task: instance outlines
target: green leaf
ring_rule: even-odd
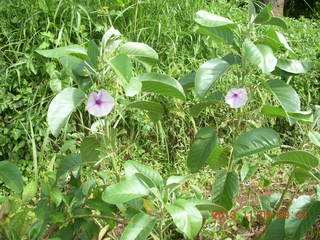
[[[69,171],[71,171],[76,168],[82,165],[82,159],[80,155],[75,154],[71,154],[64,157],[58,164],[56,174],[58,179],[63,175]]]
[[[166,187],[167,187],[169,193],[170,193],[176,190],[176,189],[187,181],[194,177],[194,175],[188,175],[186,176],[171,176],[167,179],[166,183]]]
[[[200,66],[200,67],[196,74],[195,79],[195,88],[196,94],[200,97],[204,97],[208,92],[211,88],[214,83],[218,80],[225,71],[229,68],[230,64],[227,62],[223,60],[219,59],[211,59]]]
[[[284,21],[280,18],[275,17],[271,17],[271,19],[267,22],[262,24],[265,25],[269,25],[278,26],[284,29],[285,30],[287,30],[288,27],[287,26],[285,22],[286,21]]]
[[[233,204],[232,202],[234,197],[238,194],[240,188],[239,185],[238,175],[233,172],[228,172],[223,170],[218,172],[215,181],[213,185],[212,196],[212,198],[213,202],[229,210],[232,208]]]
[[[285,238],[285,219],[277,219],[272,222],[271,223],[268,228],[263,239],[264,240],[284,240]]]
[[[217,146],[213,151],[210,156],[208,160],[208,163],[211,169],[214,170],[214,171],[220,169],[218,168],[226,167],[228,164],[229,159],[230,155],[230,149],[226,147],[227,148],[220,147],[222,146]]]
[[[289,59],[279,59],[277,64],[276,67],[288,74],[294,75],[298,74],[302,74],[307,72],[312,69],[313,65],[313,62],[307,61],[301,61]]]
[[[23,181],[21,173],[18,167],[12,163],[8,161],[4,160],[6,161],[0,161],[0,180],[4,182],[5,186],[7,187],[15,192],[19,193],[23,191]]]
[[[126,96],[131,97],[136,95],[140,93],[142,88],[142,84],[140,80],[137,78],[134,77],[130,79],[129,84],[128,82],[125,86],[125,92]]]
[[[47,115],[47,119],[50,131],[54,136],[58,135],[61,129],[66,123],[71,114],[76,108],[77,106],[81,104],[85,97],[84,93],[80,90],[76,88],[66,88],[54,97],[49,106],[49,107]]]
[[[155,73],[146,73],[138,76],[137,75],[137,79],[142,82],[142,91],[146,92],[150,92],[158,94],[165,96],[169,96],[178,98],[182,100],[185,100],[185,94],[183,88],[179,82],[173,78],[161,74]]]
[[[196,172],[198,171],[208,163],[208,160],[218,142],[218,139],[216,133],[214,129],[210,127],[206,127],[199,130],[195,137],[195,141],[192,143],[191,148],[188,155],[187,161],[187,165],[191,172]]]
[[[315,131],[310,130],[308,133],[308,136],[311,142],[317,146],[320,147],[320,133]]]
[[[24,187],[22,195],[22,200],[23,202],[27,202],[29,201],[36,195],[37,191],[37,183],[34,181],[33,181],[29,183]]]
[[[291,47],[289,45],[285,37],[282,33],[278,32],[273,29],[269,29],[268,33],[267,34],[270,38],[277,42],[278,44],[282,46],[288,50],[292,53],[295,54]],[[281,60],[279,60],[278,62],[278,66],[280,64]]]
[[[178,229],[184,233],[188,238],[192,239],[197,235],[201,228],[202,224],[202,216],[200,212],[194,205],[192,201],[190,201],[182,199],[178,199],[171,205],[167,205],[166,208],[173,220]]]
[[[224,211],[226,210],[225,208],[221,206],[211,202],[210,200],[196,199],[191,199],[188,201],[191,201],[196,208],[200,211],[207,211],[220,210]]]
[[[101,140],[100,142],[96,137],[92,136],[90,137],[85,137],[80,146],[80,155],[84,162],[97,162],[99,159],[99,154],[100,154],[99,150],[98,150],[101,144]]]
[[[252,1],[249,1],[248,4],[248,19],[250,23],[254,23],[253,22],[255,19],[257,15],[256,11],[255,6]]]
[[[156,223],[155,219],[143,213],[138,213],[140,214],[136,214],[133,218],[131,218],[128,225],[125,229],[121,236],[120,240],[145,240],[150,234]]]
[[[98,48],[97,44],[92,40],[88,42],[88,60],[90,64],[92,67],[97,68],[98,64],[98,62],[100,55],[99,46]]]
[[[217,27],[224,26],[235,27],[236,25],[235,23],[228,19],[220,16],[215,15],[203,10],[199,10],[195,15],[194,20],[200,25],[207,27]]]
[[[244,164],[241,169],[240,172],[241,181],[247,181],[248,179],[254,175],[257,170],[257,168],[248,164]]]
[[[135,108],[147,111],[148,115],[149,116],[151,120],[156,121],[161,120],[163,116],[164,110],[163,106],[160,103],[148,101],[139,101],[130,104],[126,107],[131,108]]]
[[[296,181],[301,184],[305,182],[308,179],[312,177],[309,171],[303,168],[298,167],[294,169],[294,176]]]
[[[179,80],[179,83],[183,86],[184,90],[186,90],[194,87],[195,75],[197,74],[194,72],[191,73],[183,77]]]
[[[109,63],[112,68],[121,79],[122,81],[122,85],[123,85],[128,82],[129,82],[132,76],[133,67],[132,66],[131,60],[127,55],[121,54],[112,58]]]
[[[164,185],[164,183],[163,179],[159,173],[151,168],[143,165],[135,161],[129,160],[127,161],[126,161],[124,166],[125,170],[125,173],[126,177],[129,177],[139,173],[145,176],[152,184],[153,185],[148,187],[152,187],[156,186],[160,188]]]
[[[266,115],[280,117],[287,118],[287,116],[285,110],[281,107],[277,107],[266,104],[262,107],[262,111],[261,112]]]
[[[283,153],[276,157],[276,158],[273,164],[292,164],[308,170],[309,169],[317,167],[319,162],[317,158],[311,154],[307,152],[303,151],[289,151],[291,152],[287,152]]]
[[[146,195],[148,195],[149,192],[146,186],[135,176],[130,176],[132,177],[128,177],[123,181],[119,183],[111,185],[112,186],[107,187],[103,193],[102,198],[105,202],[112,204],[119,204],[127,202],[134,199],[142,197]]]
[[[256,65],[261,69],[264,74],[268,74],[272,72],[275,68],[277,64],[277,60],[273,53],[272,49],[269,46],[260,44],[255,45],[255,44],[248,39],[246,39],[243,45],[244,57],[248,59],[252,64]]]
[[[120,38],[121,37],[121,33],[117,30],[112,27],[105,32],[105,33],[102,38],[101,45],[101,53],[106,59],[110,58],[113,54],[114,52],[122,41]]]
[[[190,111],[191,115],[195,117],[199,115],[203,109],[204,110],[206,108],[218,103],[224,100],[224,96],[222,92],[214,92],[213,94],[208,97],[204,99],[205,100],[194,105],[190,108]]]
[[[127,56],[132,58],[142,63],[146,68],[149,71],[153,65],[157,62],[159,58],[157,52],[149,46],[143,43],[133,42],[126,42],[118,51],[122,54],[126,54]]]
[[[78,56],[83,59],[86,59],[87,55],[87,53],[85,49],[81,46],[79,45],[69,45],[71,46],[60,47],[55,49],[45,50],[36,50],[36,52],[45,57],[50,58],[59,58],[70,55]]]
[[[296,92],[291,86],[284,82],[280,80],[268,80],[267,84],[270,90],[287,114],[287,118],[288,118],[290,124],[293,124],[294,122],[293,120],[289,118],[288,112],[294,113],[295,112],[300,112],[300,105],[301,105],[299,96]]]
[[[269,128],[257,128],[259,129],[254,129],[248,132],[241,135],[240,136],[235,142],[233,146],[234,150],[233,151],[233,157],[236,158],[247,156],[268,150],[280,146],[281,142],[279,134],[273,130]]]
[[[231,45],[235,43],[235,37],[233,31],[229,28],[224,26],[218,27],[207,27],[199,26],[195,27],[195,33],[206,35],[210,37],[215,40],[215,41],[224,43],[229,44]]]
[[[270,3],[264,7],[256,17],[253,22],[257,24],[262,24],[266,23],[270,21],[272,17],[272,4]]]
[[[285,224],[285,228],[286,236],[291,240],[297,240],[301,239],[304,235],[313,225],[316,221],[320,214],[320,201],[313,200],[310,196],[303,195],[298,198],[293,200],[291,205],[289,209],[290,215],[289,219],[286,219]],[[305,212],[308,215],[304,215]]]

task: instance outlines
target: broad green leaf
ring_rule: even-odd
[[[286,236],[291,240],[297,240],[301,239],[304,235],[313,225],[316,221],[320,214],[320,201],[317,201],[311,198],[311,196],[303,195],[293,200],[291,205],[289,209],[290,215],[289,219],[286,219],[285,224],[285,228]]]
[[[146,195],[148,195],[149,192],[146,186],[135,176],[130,176],[132,177],[128,177],[123,181],[119,183],[108,186],[105,190],[102,195],[102,199],[106,202],[112,204],[119,204],[127,202],[134,199],[142,197]]]
[[[93,136],[89,137],[86,137],[82,142],[80,146],[80,150],[81,158],[82,158],[84,162],[91,162],[96,163],[99,159],[99,155],[100,153],[98,149],[100,148],[101,142],[100,140]]]
[[[305,182],[308,179],[312,177],[309,171],[303,168],[298,167],[294,169],[294,176],[296,181],[301,184]]]
[[[224,148],[218,145],[213,151],[210,156],[208,160],[208,163],[211,169],[214,170],[214,171],[220,169],[218,168],[226,167],[228,164],[230,156],[230,149],[226,147],[227,148]]]
[[[281,194],[277,193],[275,193],[270,196],[261,196],[259,197],[261,208],[262,210],[267,211],[273,211],[276,205],[279,201],[281,197]]]
[[[112,68],[121,79],[122,81],[122,85],[123,85],[128,82],[129,82],[132,76],[133,67],[132,66],[131,60],[128,56],[123,54],[119,54],[111,59],[109,63]]]
[[[262,24],[266,23],[270,21],[272,17],[272,4],[270,3],[264,7],[258,14],[254,20],[253,22],[257,24]]]
[[[277,107],[270,105],[267,104],[262,107],[262,111],[261,112],[266,115],[287,118],[287,115],[285,111],[282,107]]]
[[[320,133],[315,131],[310,130],[308,133],[308,136],[311,142],[317,146],[320,147]]]
[[[32,181],[26,185],[23,190],[22,196],[22,200],[23,202],[27,202],[29,201],[36,195],[37,191],[37,183],[34,181]]]
[[[181,84],[185,91],[186,90],[194,87],[195,75],[197,74],[194,72],[191,73],[185,76],[180,79],[179,78],[179,83]]]
[[[235,37],[233,31],[229,28],[224,26],[218,27],[208,27],[198,26],[194,29],[197,33],[209,36],[215,40],[215,41],[224,43],[229,44],[234,44],[235,42]]]
[[[248,179],[254,175],[257,170],[257,168],[248,164],[244,164],[241,169],[240,172],[241,181],[247,181]]]
[[[289,59],[279,59],[277,65],[275,66],[281,70],[287,73],[295,75],[296,74],[302,74],[308,72],[313,66],[313,62],[295,60]]]
[[[208,107],[218,103],[224,100],[224,95],[222,92],[218,91],[219,92],[215,92],[211,95],[204,99],[204,101],[202,101],[194,105],[190,108],[190,112],[192,116],[198,116],[202,110]]]
[[[225,208],[221,206],[211,202],[210,200],[196,199],[191,199],[188,201],[192,202],[195,207],[200,211],[205,211],[222,210],[226,210]]]
[[[218,80],[225,71],[229,68],[230,64],[227,62],[223,60],[219,59],[211,59],[200,66],[200,67],[196,74],[195,79],[195,88],[196,94],[200,97],[204,97],[208,92],[211,88],[214,83]]]
[[[58,136],[59,133],[61,129],[66,123],[71,114],[76,108],[77,106],[81,104],[85,97],[84,93],[80,90],[76,88],[66,88],[54,97],[49,106],[48,112],[47,115],[47,119],[50,131],[54,136]]]
[[[195,176],[193,175],[189,175],[185,176],[171,176],[167,179],[166,184],[166,186],[170,194],[172,192],[187,181],[193,178]]]
[[[263,240],[284,240],[285,238],[285,219],[282,219],[280,218],[275,220],[269,225],[264,237]]]
[[[292,164],[308,170],[309,169],[317,167],[318,165],[319,160],[316,157],[309,153],[304,151],[289,151],[291,152],[286,152],[281,154],[275,158],[275,160],[273,164]]]
[[[226,55],[221,59],[229,63],[229,65],[240,64],[241,64],[241,57],[239,55],[235,55],[235,54],[230,53]]]
[[[149,186],[149,187],[153,187],[156,186],[160,188],[164,185],[164,182],[161,176],[158,172],[147,166],[145,166],[137,162],[132,160],[127,160],[129,161],[126,161],[124,166],[125,172],[126,177],[129,177],[139,173],[145,176],[151,182],[153,186]]]
[[[267,34],[269,37],[275,41],[280,45],[281,45],[292,53],[295,54],[291,47],[289,45],[285,37],[282,33],[278,32],[273,29],[269,29],[268,33]],[[281,60],[279,60],[278,62],[278,66],[280,64]]]
[[[277,63],[277,60],[273,53],[272,49],[269,46],[260,44],[255,45],[255,44],[248,39],[247,38],[244,42],[243,47],[244,55],[252,64],[256,65],[261,69],[264,74],[268,74],[272,72],[275,68]]]
[[[103,55],[106,59],[110,58],[119,45],[122,41],[120,38],[121,37],[121,33],[117,30],[112,27],[105,32],[105,33],[102,38],[101,45],[101,55]]]
[[[234,22],[226,18],[212,14],[206,11],[202,10],[201,10],[196,13],[194,19],[197,24],[207,27],[218,27],[222,26],[235,27],[236,25]]]
[[[158,94],[165,96],[169,96],[178,98],[182,100],[185,100],[185,94],[183,88],[179,82],[173,78],[161,74],[155,73],[146,73],[138,76],[137,77],[138,80],[142,82],[142,91],[146,92],[150,92]]]
[[[279,134],[272,129],[268,128],[257,128],[243,134],[239,136],[239,137],[235,142],[233,146],[233,157],[236,158],[247,156],[268,150],[280,146],[281,142]]]
[[[121,46],[119,50],[120,53],[125,54],[129,57],[131,57],[142,63],[146,68],[149,71],[153,65],[157,62],[159,58],[157,52],[149,46],[143,43],[135,42],[128,42]]]
[[[142,213],[138,213],[140,214],[136,214],[133,218],[131,218],[128,225],[125,229],[121,236],[120,240],[144,240],[148,237],[156,223],[155,219],[146,214]]]
[[[184,233],[188,238],[192,239],[197,235],[201,228],[202,224],[202,216],[200,212],[194,205],[192,201],[182,199],[178,199],[171,205],[167,205],[166,208],[173,220],[178,229]]]
[[[132,97],[140,93],[142,88],[142,84],[140,80],[134,77],[130,79],[129,83],[126,84],[124,88],[125,88],[125,92],[126,96],[131,97]]]
[[[287,26],[285,22],[280,18],[275,17],[271,17],[271,19],[267,22],[262,24],[265,25],[269,25],[278,26],[284,29],[285,30],[287,30]]]
[[[293,119],[292,120],[288,114],[288,112],[294,113],[295,112],[300,112],[300,105],[301,105],[299,96],[298,95],[294,89],[288,84],[280,80],[270,80],[266,83],[271,91],[276,98],[277,100],[285,111],[290,124],[292,125],[295,121]]]
[[[238,175],[233,172],[229,172],[222,170],[217,173],[215,181],[213,185],[212,196],[212,198],[213,202],[229,210],[231,209],[233,205],[233,201],[234,197],[238,194],[240,188],[239,185]]]
[[[163,116],[164,110],[163,106],[160,103],[148,101],[139,101],[130,104],[126,107],[131,108],[135,108],[147,111],[148,115],[149,116],[151,120],[156,121],[161,120]]]
[[[72,76],[76,82],[80,87],[82,89],[85,91],[89,89],[91,87],[92,83],[90,76],[90,75],[95,73],[87,66],[86,62],[76,57],[72,56],[65,56],[60,58],[59,57],[59,61],[67,72],[68,73]]]
[[[19,193],[23,191],[23,181],[21,173],[18,167],[12,163],[8,161],[4,160],[6,161],[0,161],[0,179],[5,185],[7,187],[15,192]]]
[[[194,173],[198,171],[208,163],[208,160],[210,156],[214,150],[218,142],[217,134],[216,133],[214,129],[210,127],[206,127],[199,130],[195,137],[195,139],[191,146],[191,148],[188,155],[187,161],[187,165],[190,171]]]
[[[57,179],[69,171],[71,171],[80,166],[81,166],[82,162],[82,159],[80,155],[75,154],[71,154],[64,157],[58,164],[56,174]]]
[[[250,23],[254,23],[253,22],[255,19],[257,15],[256,11],[255,6],[252,1],[249,1],[248,4],[248,19]]]
[[[60,58],[65,56],[72,55],[78,56],[83,59],[86,59],[87,55],[87,53],[85,49],[82,46],[78,45],[69,45],[71,46],[60,47],[55,49],[45,50],[36,50],[37,53],[48,58]]]

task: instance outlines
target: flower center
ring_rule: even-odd
[[[101,99],[96,99],[95,102],[95,104],[100,106],[103,102]]]
[[[232,98],[238,98],[239,96],[239,94],[235,93],[232,95]]]

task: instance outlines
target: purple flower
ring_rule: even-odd
[[[113,98],[109,93],[102,89],[97,93],[95,92],[90,93],[87,104],[86,108],[89,113],[97,117],[100,117],[108,115],[111,111],[114,106],[115,103]]]
[[[229,90],[225,98],[225,102],[230,105],[231,108],[239,108],[243,106],[247,102],[248,98],[247,93],[245,89],[241,88],[235,89],[237,88],[233,88]]]
[[[242,183],[246,186],[252,185],[251,184],[251,182],[249,181],[245,181]]]

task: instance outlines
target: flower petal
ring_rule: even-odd
[[[113,97],[107,92],[104,90],[102,89],[97,93],[94,92],[89,95],[88,103],[86,108],[89,113],[97,117],[101,117],[105,116],[109,114],[113,108],[115,104]]]
[[[241,88],[237,89],[234,88],[229,90],[225,98],[225,102],[232,108],[239,108],[243,106],[244,106],[248,99],[247,93],[245,89]]]

